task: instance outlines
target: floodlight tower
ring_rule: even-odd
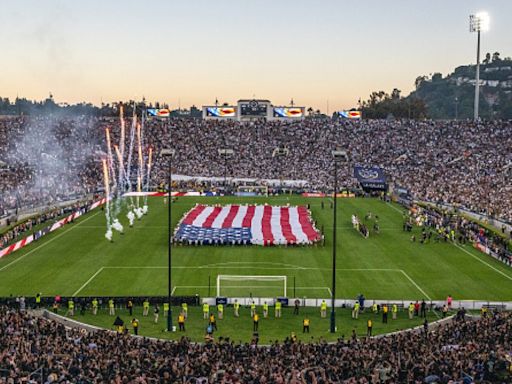
[[[172,282],[171,280],[172,276],[172,246],[171,211],[172,193],[171,189],[172,181],[172,170],[171,172],[172,158],[175,154],[175,150],[171,148],[165,148],[161,150],[160,155],[168,160],[168,181],[167,179],[168,187],[168,245],[168,293],[167,298],[169,305],[169,310],[167,316],[167,331],[172,333],[172,290],[171,286]]]
[[[334,162],[334,189],[333,198],[334,202],[333,207],[333,229],[332,252],[332,273],[331,304],[330,327],[330,333],[336,333],[335,307],[336,285],[336,250],[337,244],[336,240],[337,228],[337,214],[338,180],[337,176],[338,172],[338,163],[344,161],[348,162],[348,155],[346,151],[338,149],[332,150],[332,155]]]
[[[474,106],[474,119],[476,122],[479,118],[479,91],[480,69],[480,31],[488,31],[490,22],[489,16],[487,12],[479,12],[470,16],[470,32],[477,32],[477,50],[476,73],[475,91]]]

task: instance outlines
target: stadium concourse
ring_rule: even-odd
[[[265,122],[241,123],[233,121],[210,121],[195,119],[148,120],[144,133],[146,146],[152,146],[156,154],[170,142],[176,153],[173,162],[173,173],[191,176],[205,176],[274,179],[307,180],[307,190],[332,190],[333,180],[331,150],[338,146],[347,150],[350,156],[349,163],[339,167],[339,185],[352,188],[356,183],[352,176],[353,164],[371,164],[383,167],[393,183],[409,190],[416,199],[449,203],[512,222],[512,186],[510,182],[512,135],[512,122],[502,121],[474,123],[467,121],[392,121],[374,120],[350,121],[309,119],[293,122]],[[101,168],[98,161],[105,148],[105,128],[110,127],[114,142],[118,142],[119,122],[116,118],[76,117],[7,117],[0,120],[0,160],[2,165],[0,183],[0,217],[6,210],[55,202],[96,191],[101,185]],[[167,174],[166,160],[156,155],[152,180],[156,185],[165,182]],[[282,145],[288,149],[286,158],[272,156],[273,149]],[[232,148],[234,152],[228,161],[224,161],[217,151],[222,148]],[[213,187],[199,183],[186,182],[176,188]]]
[[[83,329],[70,329],[59,323],[18,310],[0,306],[0,383],[36,382],[57,383],[256,383],[448,383],[510,383],[512,352],[512,315],[508,313],[493,313],[478,319],[468,319],[461,311],[456,317],[431,329],[427,327],[416,331],[407,331],[379,338],[361,338],[353,337],[330,344],[321,341],[307,344],[295,341],[292,336],[281,343],[276,342],[267,346],[258,346],[256,342],[238,344],[228,340],[195,344],[184,338],[177,342],[163,341],[119,334],[107,331],[87,331]]]

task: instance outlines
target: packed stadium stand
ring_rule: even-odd
[[[176,151],[172,173],[183,175],[275,179],[306,180],[308,190],[332,190],[333,176],[331,150],[338,146],[347,150],[350,156],[349,163],[340,168],[338,176],[342,187],[354,187],[356,182],[352,175],[354,164],[369,164],[381,166],[395,185],[407,188],[415,198],[436,202],[446,202],[512,222],[512,185],[510,181],[512,169],[512,123],[504,121],[474,123],[469,121],[399,121],[367,120],[357,121],[308,119],[289,122],[256,121],[247,123],[190,119],[154,120],[145,123],[144,142],[158,154],[160,149],[172,146]],[[104,150],[105,128],[110,128],[115,141],[119,132],[119,120],[110,118],[80,117],[15,117],[0,119],[0,160],[2,165],[0,213],[10,209],[61,200],[94,191],[101,187],[100,159]],[[152,179],[156,185],[166,180],[167,171],[165,159],[156,155]],[[227,162],[219,155],[219,148],[232,148],[234,153]],[[275,147],[287,147],[287,157],[273,157]]]
[[[242,344],[223,339],[202,344],[191,343],[185,337],[178,342],[162,341],[119,334],[107,331],[88,332],[83,329],[70,329],[61,324],[14,309],[0,306],[0,370],[8,374],[0,376],[0,383],[34,382],[85,383],[277,383],[498,383],[505,382],[506,371],[510,369],[512,344],[512,317],[510,313],[497,313],[477,319],[469,319],[461,313],[445,323],[427,331],[427,327],[414,331],[403,332],[379,338],[346,337],[335,343],[318,342],[307,344],[294,341],[292,335],[283,342],[276,342],[267,346],[258,346],[256,342]]]

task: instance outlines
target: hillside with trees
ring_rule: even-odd
[[[418,76],[415,81],[415,90],[405,97],[401,97],[401,90],[395,89],[389,94],[382,91],[372,93],[367,100],[361,103],[364,118],[384,118],[392,116],[398,118],[467,119],[473,118],[476,65],[466,65],[457,67],[454,72],[444,77],[441,73],[434,73],[428,76]],[[480,102],[479,113],[481,118],[486,120],[497,119],[512,119],[512,57],[501,59],[499,51],[492,54],[487,53],[480,67]]]

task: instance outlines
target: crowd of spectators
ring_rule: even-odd
[[[173,162],[173,173],[190,176],[229,177],[271,179],[306,180],[310,190],[330,190],[333,184],[333,161],[330,151],[336,147],[344,148],[349,154],[349,161],[339,167],[338,176],[342,187],[355,187],[357,183],[353,176],[353,165],[358,164],[373,164],[384,168],[390,181],[409,190],[417,198],[437,202],[445,202],[512,222],[512,178],[512,122],[498,121],[477,123],[469,121],[395,121],[373,120],[354,121],[309,119],[291,122],[273,122],[259,121],[247,123],[193,119],[171,119],[146,121],[144,132],[145,149],[151,145],[154,149],[153,185],[165,182],[167,174],[166,160],[158,155],[160,149],[172,146],[176,150]],[[63,118],[41,117],[36,118],[18,117],[0,119],[0,159],[8,168],[2,170],[0,210],[33,203],[38,199],[50,200],[61,199],[70,194],[88,192],[102,186],[101,168],[98,159],[105,150],[105,128],[110,128],[114,144],[119,140],[119,120],[112,118],[72,117]],[[223,159],[217,150],[225,148],[234,149],[230,159]],[[287,147],[287,156],[273,156],[275,147]],[[126,119],[127,130],[132,122]]]
[[[419,241],[423,243],[431,241],[450,241],[464,244],[468,242],[478,247],[484,252],[489,254],[508,265],[512,267],[512,252],[509,246],[509,240],[503,230],[501,235],[486,228],[466,218],[456,212],[434,207],[413,205],[409,210],[410,217],[406,218],[404,225],[404,231],[412,226],[413,222],[423,227],[422,236]]]
[[[0,307],[0,383],[34,382],[61,383],[256,383],[431,383],[510,383],[512,350],[512,315],[508,313],[494,313],[477,320],[460,317],[426,331],[404,332],[382,337],[341,339],[334,343],[327,343],[321,340],[307,345],[291,338],[265,346],[258,346],[256,342],[241,344],[222,339],[203,344],[192,343],[185,338],[175,342],[156,340],[105,331],[88,332],[84,330],[70,329],[59,323],[16,310]]]

